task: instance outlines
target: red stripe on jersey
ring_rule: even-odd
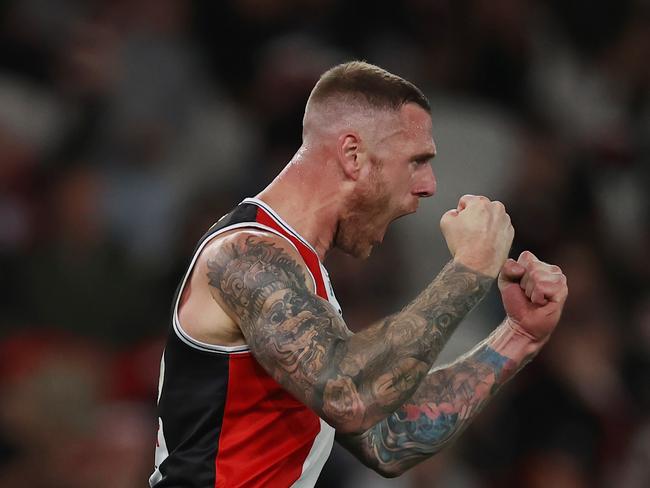
[[[230,355],[228,387],[216,462],[215,488],[240,487],[245,488],[274,486],[288,487],[300,477],[304,463],[320,430],[320,421],[317,415],[288,393],[273,380],[251,355]]]
[[[316,294],[328,301],[328,297],[325,286],[320,267],[320,263],[317,254],[293,234],[289,232],[261,207],[259,207],[257,213],[256,221],[261,224],[268,226],[279,232],[288,239],[295,245],[308,268],[311,272],[316,282]]]
[[[306,459],[320,430],[320,419],[316,414],[281,387],[259,364],[251,354],[230,355],[228,384],[221,431],[215,464],[216,469],[215,488],[244,487],[289,486],[300,477]],[[259,206],[255,221],[279,232],[295,245],[316,282],[316,293],[322,298],[328,298],[317,254],[298,238],[277,222],[268,212]]]

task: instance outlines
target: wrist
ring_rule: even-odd
[[[504,325],[510,328],[514,333],[525,337],[529,339],[532,343],[536,344],[539,349],[550,339],[550,334],[546,335],[547,336],[541,338],[528,331],[523,327],[515,320],[507,316],[504,321]]]
[[[525,331],[514,322],[507,317],[502,324],[496,329],[490,339],[490,347],[502,355],[507,357],[513,361],[516,366],[514,369],[517,371],[532,359],[541,349],[546,341],[541,341]]]
[[[502,266],[491,265],[484,260],[477,259],[470,256],[465,256],[456,252],[453,259],[454,262],[463,266],[472,271],[490,278],[492,279],[496,279]]]

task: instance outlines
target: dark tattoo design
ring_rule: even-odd
[[[471,352],[449,366],[437,369],[428,374],[412,398],[388,417],[360,435],[340,435],[336,438],[369,467],[388,477],[396,476],[439,451],[459,436],[501,386],[532,358],[527,356],[520,363],[502,355],[490,347],[489,339],[479,345]]]
[[[313,409],[334,427],[343,432],[363,432],[393,412],[412,396],[451,334],[465,316],[486,294],[493,280],[458,263],[450,262],[420,296],[400,312],[357,334],[352,334],[329,302],[315,295],[308,287],[303,267],[287,252],[271,240],[249,236],[235,235],[223,243],[208,262],[208,276],[214,298],[237,320],[257,360],[285,388]]]

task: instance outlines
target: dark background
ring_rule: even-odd
[[[643,0],[411,0],[387,2],[330,0],[130,1],[21,0],[0,2],[0,487],[144,487],[153,465],[157,371],[165,337],[172,292],[187,265],[193,245],[207,227],[241,200],[260,191],[299,147],[303,103],[319,74],[337,62],[365,58],[417,83],[431,99],[438,156],[432,163],[440,184],[438,194],[392,228],[383,246],[365,263],[335,254],[326,262],[347,322],[354,331],[398,309],[431,279],[449,257],[438,229],[439,217],[467,192],[505,201],[516,230],[513,256],[525,248],[564,268],[571,293],[559,328],[541,355],[506,387],[455,445],[398,480],[384,481],[336,449],[319,485],[337,487],[650,487],[650,325],[649,260],[650,8]],[[449,361],[484,337],[503,317],[496,291],[461,327],[444,356]]]

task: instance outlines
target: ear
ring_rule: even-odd
[[[349,132],[340,135],[337,142],[337,154],[341,168],[347,177],[356,181],[358,179],[361,167],[361,157],[360,159],[361,141],[359,135],[356,133]]]

